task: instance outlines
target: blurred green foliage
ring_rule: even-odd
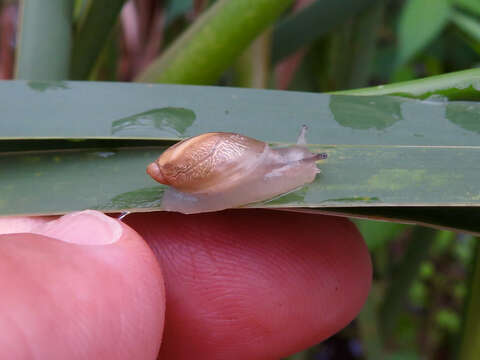
[[[76,79],[105,80],[130,80],[143,73],[142,81],[154,81],[162,78],[164,69],[168,69],[168,80],[194,84],[200,81],[212,84],[254,87],[259,76],[268,80],[261,82],[265,87],[305,91],[335,91],[404,81],[480,67],[480,0],[323,0],[305,1],[281,0],[262,1],[263,15],[256,17],[246,11],[237,11],[234,24],[248,24],[248,28],[231,31],[229,17],[218,20],[214,5],[240,2],[236,0],[201,1],[187,0],[138,0],[130,14],[124,7],[122,17],[118,15],[124,1],[107,2],[88,0],[74,0],[73,27],[73,53],[62,56],[70,56],[70,75]],[[371,252],[375,272],[372,292],[363,312],[356,321],[342,332],[318,346],[291,357],[290,359],[334,359],[335,347],[348,347],[351,359],[364,358],[368,355],[390,360],[439,359],[455,358],[460,341],[464,301],[471,292],[468,277],[473,259],[475,239],[470,236],[444,231],[423,231],[415,226],[359,220],[355,222],[363,235]],[[201,22],[204,29],[216,21],[222,28],[222,45],[216,47],[215,34],[209,34],[209,47],[180,34]],[[9,42],[0,39],[0,74],[10,64],[1,57],[12,50]],[[183,61],[190,65],[189,54],[194,54],[194,60],[202,58],[207,47],[210,57],[187,73]],[[253,37],[261,36],[268,24],[272,25],[256,49],[248,48]],[[385,317],[394,319],[391,331],[384,333],[380,329]],[[478,82],[473,88],[474,96],[457,100],[480,99]],[[401,300],[394,297],[390,307],[382,307],[392,294],[401,294]],[[0,0],[0,10],[17,2],[12,0]],[[249,74],[251,82],[234,73],[240,70]],[[208,65],[211,76],[203,77],[204,63]],[[30,62],[43,61],[48,66],[49,62],[35,57],[34,51]],[[136,19],[135,25],[126,21],[127,15]],[[156,63],[162,64],[163,68],[152,68]],[[275,12],[269,11],[270,5],[275,5]],[[358,350],[359,339],[364,347]],[[6,33],[6,25],[0,32]]]

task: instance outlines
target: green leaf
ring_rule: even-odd
[[[145,175],[145,167],[175,140],[210,131],[234,131],[278,145],[294,142],[301,124],[310,126],[308,137],[312,152],[328,152],[328,159],[319,164],[322,172],[312,184],[274,199],[251,205],[257,207],[304,208],[367,217],[377,217],[463,229],[474,232],[480,231],[479,213],[471,208],[480,206],[478,159],[480,149],[480,102],[420,101],[395,97],[345,96],[214,87],[78,82],[52,83],[0,81],[0,91],[3,101],[0,128],[0,214],[62,213],[87,208],[94,208],[106,211],[158,209],[164,188]]]
[[[405,5],[399,20],[398,37],[399,47],[397,57],[397,65],[401,65],[408,61],[418,52],[426,46],[437,36],[438,36],[448,22],[450,10],[450,0],[408,0]]]
[[[84,10],[82,18],[79,20],[74,38],[74,45],[72,51],[70,79],[81,80],[87,79],[94,67],[97,60],[117,21],[118,16],[121,10],[125,0],[89,0],[88,7]]]
[[[291,4],[293,0],[219,0],[200,16],[166,51],[137,78],[138,81],[145,82],[177,83],[186,84],[214,84],[220,76],[249,45],[262,32]]]
[[[477,15],[480,16],[480,2],[477,0],[454,0],[454,4],[464,9],[468,10]]]
[[[368,298],[363,307],[362,310],[356,319],[356,324],[358,328],[359,335],[362,345],[363,355],[368,359],[381,359],[385,358],[381,338],[380,330],[378,324],[378,310],[380,302],[383,296],[383,290],[381,286],[374,282],[370,290]],[[364,237],[365,240],[369,239]]]
[[[393,331],[398,322],[398,318],[409,290],[413,282],[418,276],[419,269],[422,263],[428,256],[431,247],[437,234],[437,231],[421,227],[414,227],[410,236],[411,241],[404,256],[393,272],[389,285],[386,291],[385,297],[379,313],[382,332],[382,336],[385,342],[389,341]]]
[[[115,81],[117,78],[117,73],[120,54],[118,41],[118,37],[119,31],[113,31],[101,52],[99,57],[96,62],[94,67],[90,74],[89,79],[93,80],[102,81]]]
[[[353,30],[352,61],[348,84],[348,88],[356,88],[366,86],[371,76],[371,70],[373,66],[378,35],[381,27],[384,14],[385,5],[383,1],[377,1],[377,3],[371,6],[357,16],[354,22]]]
[[[75,20],[76,20],[81,17],[82,17],[87,8],[88,0],[74,0],[74,8],[73,15]]]
[[[470,278],[470,282],[468,298],[465,305],[465,310],[462,327],[462,333],[459,350],[458,359],[463,360],[472,360],[479,356],[478,355],[480,350],[480,333],[479,329],[480,319],[480,244],[478,239],[476,239],[475,259],[473,265],[472,272]]]
[[[428,226],[432,226],[439,229],[454,230],[462,230],[474,234],[480,234],[480,227],[478,224],[480,220],[480,216],[478,210],[478,205],[468,206],[469,205],[455,207],[436,205],[427,207],[419,206],[409,206],[367,207],[335,208],[328,208],[328,212],[351,217],[378,219],[387,219],[391,221],[409,224],[416,224]]]
[[[70,59],[71,35],[73,8],[73,0],[50,0],[45,2],[33,0],[24,0],[22,3],[18,37],[19,41],[16,63],[16,78],[32,80],[64,80],[68,78]]]
[[[454,11],[451,17],[452,21],[462,30],[470,36],[476,41],[480,42],[480,21],[468,15],[463,14],[460,12]]]
[[[381,25],[384,7],[383,2],[378,2],[358,14],[354,19],[339,26],[327,36],[325,38],[325,45],[317,48],[318,44],[310,50],[309,57],[314,59],[306,59],[314,63],[317,69],[317,77],[319,80],[319,89],[326,91],[338,89],[349,89],[356,88],[367,85],[370,75],[376,46],[378,30]],[[311,77],[310,71],[306,76]]]
[[[307,7],[288,17],[277,25],[274,31],[272,57],[272,61],[276,63],[297,50],[302,46],[309,44],[320,36],[326,33],[349,19],[355,14],[378,1],[379,0],[317,0]]]
[[[400,233],[405,230],[405,225],[395,223],[379,222],[372,221],[368,220],[357,220],[355,222],[365,241],[370,251],[374,251],[387,243],[392,240]]]
[[[427,78],[408,81],[360,89],[337,91],[332,94],[345,95],[363,95],[367,96],[380,95],[394,95],[422,99],[426,99],[432,97],[444,97],[450,100],[480,100],[480,69],[471,69],[462,71],[444,74]]]

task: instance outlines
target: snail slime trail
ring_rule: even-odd
[[[188,214],[221,210],[269,199],[312,182],[320,171],[316,165],[316,161],[328,158],[326,153],[311,153],[306,146],[306,126],[302,126],[296,145],[284,148],[272,148],[264,142],[235,133],[215,132],[202,134],[182,141],[170,147],[156,160],[147,167],[147,173],[155,180],[170,187],[163,194],[161,209],[169,211],[174,211]]]

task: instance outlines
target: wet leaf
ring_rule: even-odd
[[[0,129],[0,214],[51,214],[91,208],[107,211],[143,211],[158,210],[165,187],[153,181],[145,172],[145,167],[168,146],[183,138],[210,131],[233,131],[263,140],[277,147],[293,143],[302,124],[309,125],[308,141],[313,152],[327,152],[329,158],[318,163],[321,172],[313,183],[288,194],[248,206],[295,209],[302,211],[316,211],[425,224],[480,232],[480,165],[480,103],[440,99],[423,101],[397,97],[351,96],[190,86],[70,82],[66,83],[32,83],[13,81],[0,83],[2,97]]]

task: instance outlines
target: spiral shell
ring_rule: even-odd
[[[154,162],[147,169],[148,174],[161,183],[172,186],[179,190],[187,192],[207,192],[211,188],[223,184],[228,180],[228,187],[233,186],[236,181],[245,175],[252,167],[256,166],[268,147],[265,143],[239,134],[215,132],[204,134],[184,140],[169,148]]]

